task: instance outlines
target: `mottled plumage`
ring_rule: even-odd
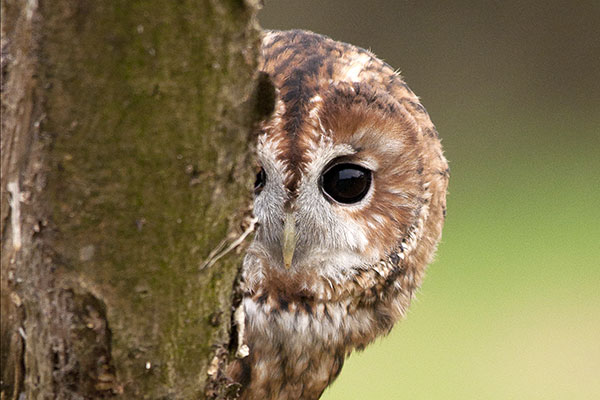
[[[341,371],[345,357],[355,349],[362,349],[379,335],[386,334],[405,312],[440,239],[445,213],[445,199],[449,173],[436,130],[419,100],[392,68],[365,50],[305,31],[273,32],[264,34],[260,68],[270,76],[278,93],[274,114],[259,127],[257,153],[262,172],[258,176],[254,210],[258,223],[256,235],[245,257],[242,274],[242,309],[245,315],[245,339],[250,353],[231,366],[230,373],[243,384],[241,398],[246,399],[316,399]],[[336,200],[340,190],[347,197],[360,190],[343,182],[357,182],[367,188],[350,202]]]

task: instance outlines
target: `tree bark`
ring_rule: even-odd
[[[217,368],[230,352],[231,314],[235,279],[240,265],[240,248],[232,248],[244,237],[251,198],[252,158],[250,128],[255,118],[252,97],[255,86],[259,33],[254,19],[258,5],[249,0],[160,1],[6,0],[2,3],[2,256],[1,399],[75,399],[104,397],[162,399],[222,398],[235,395],[236,385],[221,375]]]

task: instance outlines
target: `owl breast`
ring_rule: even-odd
[[[242,399],[316,399],[340,372],[345,357],[356,348],[361,349],[381,334],[386,334],[405,312],[439,241],[444,218],[448,169],[435,128],[417,98],[393,69],[365,50],[305,31],[266,32],[263,40],[261,70],[269,74],[278,93],[274,112],[258,129],[257,158],[259,163],[255,191],[254,212],[258,222],[257,231],[244,259],[241,288],[248,356],[238,360],[233,372],[243,385]]]

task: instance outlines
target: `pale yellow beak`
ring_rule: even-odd
[[[289,269],[291,265],[296,245],[295,219],[294,215],[290,212],[286,212],[285,217],[282,243],[283,261],[286,269]]]

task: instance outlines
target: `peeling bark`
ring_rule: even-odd
[[[204,399],[207,373],[212,361],[226,362],[229,353],[234,282],[240,263],[240,247],[231,247],[245,233],[253,174],[250,127],[259,112],[251,94],[256,85],[256,63],[259,35],[254,18],[258,5],[249,1],[133,1],[7,0],[2,2],[2,256],[1,391],[3,400],[25,395],[27,399],[135,398]],[[210,397],[235,397],[236,385],[221,376],[206,389]],[[232,251],[214,252],[221,247]]]

